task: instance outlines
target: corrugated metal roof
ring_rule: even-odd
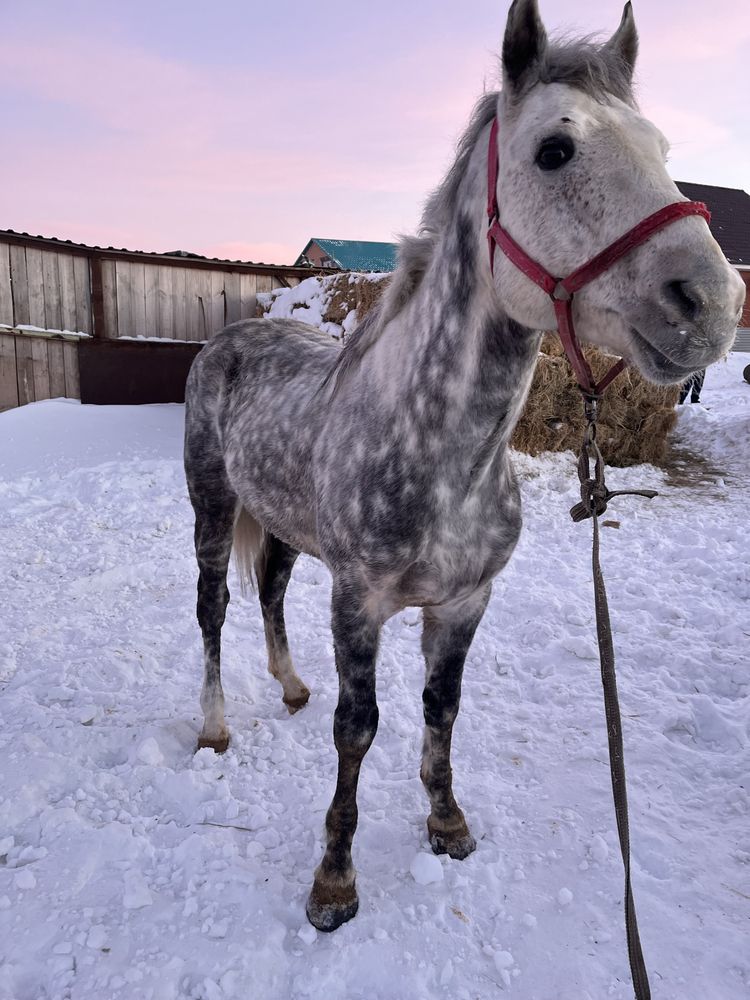
[[[737,265],[750,265],[750,196],[744,190],[676,181],[677,187],[688,199],[705,202],[712,214],[710,225],[711,231],[730,263]]]
[[[299,264],[303,259],[310,245],[315,243],[343,270],[370,272],[389,272],[395,270],[397,245],[393,243],[311,238],[300,256],[295,263]]]

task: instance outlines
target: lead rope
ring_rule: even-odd
[[[605,481],[605,464],[596,439],[597,397],[584,396],[586,427],[578,464],[578,473],[581,486],[581,501],[571,508],[570,515],[576,523],[591,517],[593,524],[593,542],[592,559],[597,632],[608,737],[611,777],[617,826],[625,874],[625,922],[630,968],[636,1000],[651,1000],[651,993],[640,941],[631,882],[629,824],[621,718],[618,699],[612,631],[605,585],[599,558],[599,516],[604,513],[611,498],[622,495],[634,495],[652,499],[658,494],[651,490],[630,490],[608,491]],[[594,474],[591,478],[590,461],[592,455],[595,461]]]

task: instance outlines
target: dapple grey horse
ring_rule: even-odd
[[[185,458],[188,486],[195,513],[195,542],[199,571],[197,612],[205,649],[204,724],[198,745],[224,751],[228,742],[220,674],[220,636],[229,597],[226,572],[233,544],[246,571],[254,570],[264,622],[270,672],[279,680],[290,712],[304,705],[310,694],[290,663],[282,603],[293,565],[300,551],[322,559],[332,574],[332,631],[340,693],[332,727],[339,760],[337,787],[326,819],[327,845],[308,900],[307,916],[320,930],[332,930],[355,914],[358,903],[350,849],[357,821],[356,795],[360,766],[378,728],[375,668],[381,626],[406,605],[423,608],[425,731],[421,775],[432,808],[427,823],[433,850],[461,859],[476,845],[453,794],[450,751],[467,651],[486,607],[493,578],[508,562],[521,528],[520,498],[509,455],[509,440],[529,386],[543,330],[555,327],[551,300],[499,252],[492,275],[486,246],[487,154],[491,121],[499,120],[497,195],[504,229],[552,274],[568,274],[644,217],[682,197],[665,170],[666,141],[637,111],[631,84],[638,40],[629,3],[616,33],[607,43],[548,41],[535,0],[515,0],[509,13],[502,51],[503,90],[482,96],[459,146],[453,167],[427,203],[418,235],[401,241],[398,267],[380,304],[352,334],[343,350],[331,339],[293,320],[249,320],[233,324],[210,340],[193,364],[187,387]],[[722,356],[731,345],[744,291],[702,219],[691,216],[658,233],[578,293],[574,307],[576,327],[584,339],[624,356],[654,382],[678,382]]]

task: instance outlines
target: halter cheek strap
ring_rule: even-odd
[[[710,212],[704,203],[688,201],[672,203],[647,217],[586,263],[562,279],[553,276],[525,252],[500,224],[497,191],[499,160],[497,137],[499,129],[497,118],[494,118],[490,133],[488,156],[488,198],[487,202],[489,259],[491,271],[494,275],[495,247],[499,248],[521,272],[543,290],[552,300],[558,324],[558,333],[579,385],[585,396],[596,398],[628,364],[623,358],[613,366],[599,383],[595,382],[591,369],[576,338],[572,313],[573,295],[587,284],[604,273],[620,259],[664,227],[680,219],[695,215],[710,221]]]

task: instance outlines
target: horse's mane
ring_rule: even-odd
[[[334,393],[349,371],[358,366],[364,356],[377,340],[387,325],[404,307],[416,292],[430,264],[439,235],[454,216],[459,189],[472,153],[482,132],[495,116],[500,92],[484,93],[476,103],[468,125],[457,144],[455,161],[442,182],[429,197],[424,208],[417,235],[400,237],[397,254],[397,265],[385,294],[351,334],[321,388],[328,387],[335,378]],[[526,82],[522,91],[511,98],[512,104],[518,104],[536,83],[563,83],[581,90],[598,101],[605,101],[612,97],[634,104],[630,67],[606,45],[597,44],[590,37],[575,39],[558,39],[547,46],[536,72]]]

